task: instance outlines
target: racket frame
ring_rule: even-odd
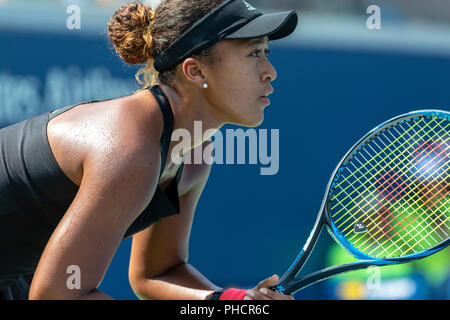
[[[322,202],[317,219],[309,236],[302,249],[291,265],[281,278],[277,286],[273,287],[272,289],[284,294],[293,294],[302,289],[312,284],[346,272],[368,268],[370,266],[380,266],[404,263],[420,259],[430,255],[446,247],[450,244],[450,238],[431,248],[417,253],[394,258],[377,258],[366,255],[355,248],[345,240],[329,217],[329,210],[330,198],[334,184],[339,178],[343,169],[342,166],[347,164],[348,160],[358,151],[360,147],[372,139],[379,133],[386,129],[395,125],[400,122],[413,118],[424,117],[435,117],[444,118],[450,121],[450,112],[439,110],[419,110],[395,117],[379,125],[370,131],[351,147],[336,167],[333,172],[327,186],[325,195]],[[303,267],[311,254],[324,226],[326,226],[327,230],[334,240],[350,254],[360,260],[358,261],[336,266],[329,267],[312,273],[298,279],[296,277]]]

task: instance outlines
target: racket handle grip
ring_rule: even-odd
[[[285,294],[285,289],[284,287],[280,285],[278,285],[270,287],[271,290],[279,293]]]

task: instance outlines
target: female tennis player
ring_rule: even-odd
[[[191,141],[179,154],[172,156],[172,150],[178,142],[170,140],[173,130],[184,129],[193,133],[194,121],[202,121],[203,130],[218,129],[228,123],[252,127],[263,122],[263,110],[269,103],[267,97],[273,90],[271,83],[278,75],[268,59],[268,41],[288,36],[296,29],[298,15],[293,11],[263,15],[244,0],[199,0],[194,2],[183,0],[164,0],[155,11],[142,3],[130,3],[117,10],[108,24],[108,34],[119,56],[130,65],[146,65],[136,74],[143,88],[129,96],[102,101],[93,101],[55,110],[0,130],[0,290],[2,299],[107,299],[111,297],[97,289],[121,241],[133,236],[129,273],[130,283],[138,298],[146,299],[293,299],[267,289],[278,282],[276,275],[262,281],[253,289],[222,289],[213,284],[188,263],[188,242],[195,209],[210,172],[209,164],[179,164],[186,153],[212,142],[208,139]],[[74,270],[79,272],[79,283],[71,281]]]

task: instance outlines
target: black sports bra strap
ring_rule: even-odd
[[[179,184],[179,180],[180,181],[184,166],[184,162],[182,162],[179,168],[176,176],[176,180],[177,184]]]
[[[162,91],[158,85],[151,87],[150,90],[155,97],[161,110],[163,117],[164,123],[164,127],[163,132],[161,138],[161,169],[159,177],[161,177],[162,173],[163,173],[167,158],[173,129],[173,116],[171,108],[169,102]]]

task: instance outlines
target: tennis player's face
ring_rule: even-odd
[[[210,84],[211,92],[210,99],[213,99],[212,104],[225,113],[226,122],[250,127],[259,125],[263,120],[263,109],[271,103],[265,96],[272,93],[273,89],[270,83],[277,77],[276,71],[268,59],[268,37],[246,40],[225,40],[218,43],[214,50],[215,57],[214,72],[209,76],[208,83]]]

